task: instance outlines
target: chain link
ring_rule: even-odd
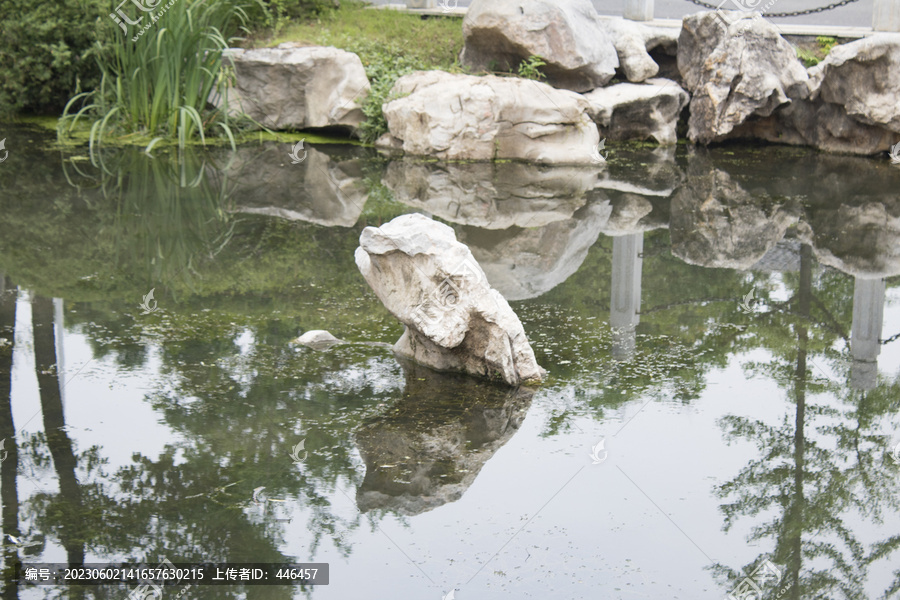
[[[797,11],[776,13],[763,13],[763,17],[776,18],[793,17],[818,13],[823,12],[844,6],[859,0],[842,0],[822,7]],[[696,5],[713,10],[719,10],[724,2],[718,5],[714,5],[700,0],[686,0]],[[740,2],[740,0],[735,1]]]
[[[900,339],[900,333],[898,333],[884,340],[879,340],[880,344],[884,345]]]

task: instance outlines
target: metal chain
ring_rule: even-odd
[[[799,16],[818,13],[841,7],[859,1],[857,0],[842,0],[822,7],[797,11],[776,13],[763,13],[763,16],[771,18],[778,18]],[[713,10],[719,10],[724,2],[717,5],[710,4],[701,0],[686,0],[699,6]]]
[[[880,344],[884,345],[900,339],[900,333],[898,333],[885,340],[879,340]]]

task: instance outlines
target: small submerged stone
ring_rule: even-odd
[[[296,339],[295,343],[303,345],[317,351],[326,350],[336,345],[347,343],[343,340],[338,339],[329,332],[324,330],[311,330],[306,332]]]

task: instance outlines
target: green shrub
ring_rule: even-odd
[[[397,79],[404,75],[415,71],[423,67],[418,61],[407,56],[399,47],[381,47],[378,51],[362,52],[361,57],[371,85],[371,90],[364,103],[362,109],[367,119],[360,125],[360,138],[365,143],[374,143],[380,136],[388,131],[386,121],[382,111],[382,105],[391,99],[390,92]]]
[[[339,6],[338,0],[263,0],[247,9],[248,27],[271,29],[277,33],[291,20],[318,16]]]
[[[93,56],[97,30],[104,19],[109,22],[109,0],[1,0],[0,5],[0,112],[20,111],[43,114],[59,113],[71,96],[81,90],[91,89],[99,83],[100,72]]]
[[[520,77],[539,81],[547,77],[540,71],[540,67],[545,66],[546,62],[539,56],[532,55],[527,60],[523,60],[519,65],[517,74]]]

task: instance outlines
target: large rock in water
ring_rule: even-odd
[[[600,138],[596,127],[587,114],[590,105],[581,95],[531,80],[490,76],[480,77],[435,71],[421,71],[402,76],[393,86],[392,95],[402,96],[382,106],[390,133],[380,139],[378,144],[400,149],[410,154],[435,156],[447,160],[519,159],[552,164],[590,164]]]
[[[599,18],[590,0],[473,0],[463,21],[464,48],[461,55],[461,63],[478,70],[516,70],[521,62],[534,55],[542,57],[547,64],[540,70],[547,75],[549,83],[555,87],[581,92],[605,85],[614,75],[619,63],[616,48],[606,31],[599,26]]]
[[[842,106],[848,115],[863,124],[878,126],[900,134],[900,33],[886,33],[872,36],[847,44],[835,46],[824,61],[809,70],[814,99],[820,98],[825,102]]]
[[[465,245],[457,241],[453,228],[418,214],[399,216],[378,228],[368,227],[363,230],[355,255],[356,263],[366,281],[388,310],[407,327],[393,351],[399,356],[440,371],[456,371],[502,380],[510,385],[540,381],[545,372],[537,363],[520,321],[501,294],[490,286],[483,271]]]
[[[665,79],[649,79],[644,84],[623,83],[601,88],[584,95],[591,105],[590,114],[597,124],[602,135],[611,140],[645,139],[651,136],[659,145],[673,145],[677,143],[676,128],[679,116],[690,99],[686,91],[673,81]]]
[[[309,46],[300,48],[296,44],[286,43],[277,47],[247,50],[234,48],[225,52],[233,61],[236,77],[235,87],[226,91],[230,115],[236,115],[242,112],[266,127],[278,130],[329,127],[338,126],[354,130],[366,119],[361,107],[370,88],[362,62],[356,54],[332,47]],[[213,97],[210,101],[218,107],[223,105],[223,98]]]
[[[809,75],[797,58],[795,50],[779,33],[778,29],[755,13],[728,11],[733,23],[726,28],[715,12],[703,12],[684,18],[678,45],[678,66],[687,89],[692,94],[688,136],[692,141],[707,143],[723,139],[736,127],[752,116],[768,117],[778,107],[790,103],[792,98],[805,98],[809,96]]]
[[[834,47],[824,61],[809,70],[809,99],[793,98],[791,104],[778,109],[769,117],[749,120],[734,129],[730,137],[759,138],[774,142],[801,145],[809,145],[830,152],[861,154],[875,154],[889,149],[900,131],[900,52],[900,34],[890,33],[876,35]]]

